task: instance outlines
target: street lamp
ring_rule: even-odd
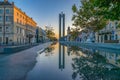
[[[5,4],[4,7],[4,14],[3,18],[4,16],[3,25],[3,44],[5,44],[5,13],[6,15],[5,8]]]

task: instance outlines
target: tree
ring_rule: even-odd
[[[107,19],[105,19],[103,15],[99,15],[99,9],[96,7],[94,5],[92,1],[93,0],[81,0],[82,7],[81,5],[79,9],[78,9],[75,4],[73,5],[72,9],[74,14],[72,20],[74,21],[73,25],[77,27],[86,29],[89,30],[87,29],[94,31],[94,32],[99,30],[103,28],[104,28],[105,24],[106,26]]]
[[[71,35],[71,39],[74,40],[78,37],[79,33],[79,29],[75,28],[74,30],[73,27],[70,33]]]
[[[103,18],[109,19],[113,21],[114,20],[120,20],[120,13],[119,15],[120,11],[120,0],[89,0],[94,6],[95,7],[99,9],[99,15],[103,15],[105,17]]]
[[[52,41],[56,41],[57,39],[55,36],[54,30],[53,27],[50,27],[46,26],[45,28],[47,29],[45,29],[47,37]]]

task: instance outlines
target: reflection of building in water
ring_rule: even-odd
[[[59,69],[63,70],[65,67],[65,46],[63,46],[59,44]]]
[[[112,53],[107,52],[99,51],[99,54],[105,57],[106,57],[106,58],[109,62],[109,63],[114,65],[118,67],[120,67],[120,54]]]

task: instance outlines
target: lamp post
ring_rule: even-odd
[[[4,14],[3,18],[4,16],[3,25],[3,44],[5,44],[5,13],[6,15],[5,8],[5,4],[4,7]]]

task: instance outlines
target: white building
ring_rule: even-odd
[[[118,21],[109,21],[105,28],[104,28],[98,32],[97,31],[95,35],[96,43],[120,43],[120,28],[118,28]]]

